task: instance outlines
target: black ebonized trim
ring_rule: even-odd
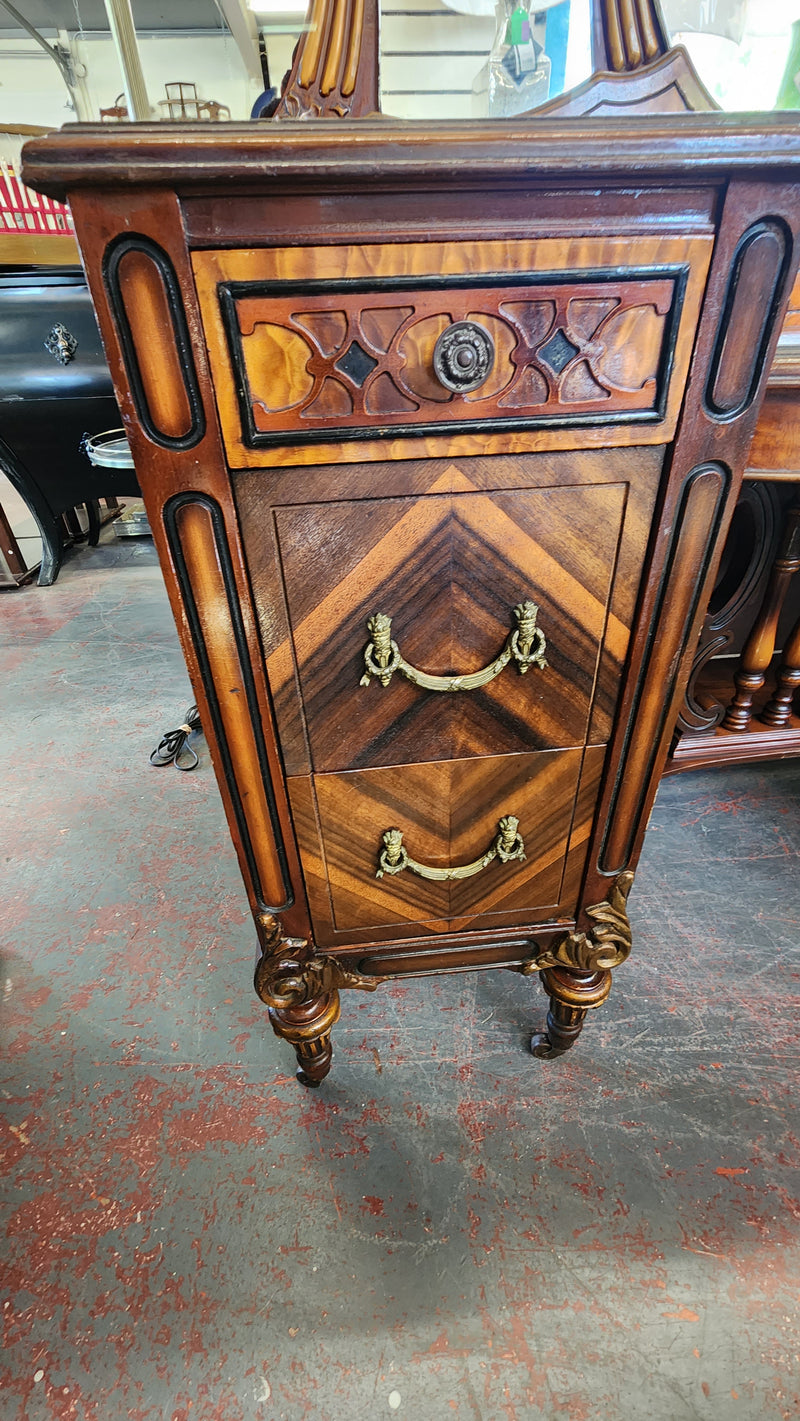
[[[422,438],[446,432],[480,434],[514,430],[526,431],[542,428],[580,428],[626,424],[658,424],[664,419],[670,380],[689,270],[685,264],[639,268],[601,268],[590,270],[442,276],[406,276],[371,279],[353,278],[308,280],[240,281],[220,283],[217,288],[222,320],[228,343],[245,448],[309,445],[347,440],[361,441],[395,437]],[[673,279],[674,291],[657,374],[656,401],[653,410],[633,411],[544,414],[522,418],[517,414],[482,418],[467,414],[459,418],[445,418],[429,423],[406,423],[401,419],[364,426],[345,426],[332,419],[329,426],[301,430],[264,432],[256,429],[252,409],[253,397],[249,382],[236,311],[237,300],[247,297],[383,294],[441,289],[443,296],[452,289],[499,289],[507,287],[617,284],[622,281],[664,279]]]
[[[716,420],[733,420],[749,408],[755,398],[765,367],[767,352],[773,332],[776,315],[782,300],[791,262],[793,247],[791,231],[781,218],[769,218],[755,223],[742,235],[734,253],[723,309],[720,318],[704,398],[704,406],[710,417]],[[747,249],[755,239],[767,232],[773,232],[783,245],[783,258],[777,266],[770,299],[765,305],[761,335],[754,353],[750,383],[744,398],[734,407],[719,406],[714,398],[714,390],[722,361],[732,313],[738,297],[741,269]],[[749,295],[743,290],[742,299],[746,301]]]
[[[656,602],[642,659],[617,770],[616,778],[606,819],[606,826],[598,858],[598,866],[602,874],[615,874],[625,870],[628,866],[656,756],[666,724],[678,674],[686,652],[690,633],[696,617],[708,570],[715,553],[718,531],[730,483],[730,474],[725,466],[714,461],[706,461],[691,470],[683,482],[680,503],[674,520],[668,554],[660,580]],[[672,660],[672,670],[669,682],[662,689],[662,709],[645,770],[642,774],[636,811],[631,817],[625,851],[618,865],[609,865],[605,860],[608,837],[615,820],[617,802],[623,779],[626,773],[629,748],[638,718],[655,642],[660,633],[660,623],[669,599],[670,581],[686,522],[686,514],[693,483],[698,477],[710,472],[718,474],[720,480],[715,512],[706,542],[705,555],[695,583],[693,598],[684,624],[679,650]]]
[[[191,341],[178,282],[171,261],[165,252],[148,238],[135,234],[126,234],[114,240],[106,249],[103,260],[103,277],[110,306],[115,320],[132,395],[143,430],[150,440],[162,447],[175,450],[185,450],[193,447],[204,437],[206,426],[205,415],[196,373]],[[151,416],[144,389],[137,355],[119,281],[119,265],[124,256],[131,252],[139,252],[146,256],[156,268],[163,284],[171,319],[173,333],[191,416],[190,428],[183,436],[171,436],[158,429]]]
[[[183,493],[170,499],[163,508],[163,520],[212,718],[214,731],[254,892],[261,911],[282,912],[293,905],[294,899],[266,749],[261,728],[261,715],[251,670],[247,643],[222,512],[218,504],[205,494]],[[206,650],[205,640],[193,589],[184,557],[177,520],[178,511],[187,506],[200,506],[208,512],[212,522],[216,549],[222,574],[235,642],[274,836],[282,872],[285,901],[271,905],[265,901],[247,824],[235,775]]]

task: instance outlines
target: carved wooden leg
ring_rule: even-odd
[[[580,1034],[588,1010],[599,1007],[608,997],[612,982],[611,971],[577,972],[560,966],[546,969],[541,974],[542,985],[551,998],[545,1033],[535,1033],[531,1040],[531,1051],[538,1058],[550,1059],[561,1055],[572,1047]]]
[[[379,980],[348,969],[335,959],[317,954],[306,940],[284,937],[279,918],[266,913],[257,917],[262,955],[256,967],[254,983],[257,994],[268,1007],[271,1024],[277,1035],[293,1043],[298,1061],[297,1079],[306,1087],[318,1087],[329,1072],[332,1058],[331,1031],[340,1014],[339,989],[346,987],[374,992]]]
[[[631,948],[631,930],[627,915],[627,898],[633,883],[633,873],[625,870],[611,883],[605,899],[586,908],[584,915],[588,925],[585,931],[566,932],[542,953],[522,966],[523,976],[541,972],[542,985],[551,998],[545,1033],[536,1033],[531,1040],[531,1050],[535,1056],[546,1059],[560,1056],[573,1045],[580,1033],[587,1011],[599,1007],[608,997],[612,982],[611,970],[628,958]]]
[[[331,1030],[340,1015],[339,991],[334,990],[322,996],[284,1008],[269,1007],[270,1021],[277,1035],[291,1042],[294,1047],[298,1063],[297,1080],[306,1087],[318,1087],[330,1070],[332,1057]]]

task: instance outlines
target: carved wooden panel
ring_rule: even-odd
[[[353,118],[378,111],[380,105],[378,82],[378,48],[379,12],[378,0],[311,0],[306,21],[292,56],[292,66],[274,118],[322,117]]]
[[[285,643],[267,660],[270,681],[280,716],[296,667],[314,770],[321,771],[579,745],[585,741],[604,635],[618,670],[612,684],[604,677],[603,697],[609,725],[627,640],[627,628],[608,622],[608,605],[626,501],[625,484],[476,493],[454,466],[429,493],[421,497],[333,503],[275,510],[275,520],[291,630],[291,645]],[[485,686],[451,692],[423,689],[396,671],[386,686],[374,677],[364,686],[365,650],[371,640],[367,621],[377,613],[392,617],[391,635],[409,665],[432,676],[471,675],[492,664],[516,627],[514,608],[527,600],[535,604],[546,664],[522,670],[514,658]]]
[[[110,305],[116,320],[128,381],[142,427],[153,443],[178,450],[194,447],[205,434],[205,420],[183,303],[175,271],[167,254],[148,237],[125,235],[111,243],[104,256],[103,273]]]
[[[781,222],[769,221],[756,223],[741,239],[734,260],[709,375],[707,402],[710,414],[727,418],[740,414],[752,401],[763,371],[767,347],[772,334],[775,312],[784,294],[792,250],[787,227]]]
[[[287,282],[268,289],[237,283],[219,287],[236,378],[245,440],[252,447],[277,441],[306,442],[342,429],[352,438],[374,434],[374,428],[452,426],[567,419],[574,424],[662,417],[671,366],[671,337],[680,313],[681,273],[666,278],[621,280],[611,277],[564,284],[531,279],[511,285],[505,277],[490,283],[467,277],[444,292],[438,278],[409,287],[400,279],[351,284],[346,291]],[[433,358],[436,342],[457,322],[473,322],[489,335],[495,349],[493,366],[481,387],[463,394],[447,389],[435,375]]]
[[[193,257],[228,454],[234,466],[284,460],[293,446],[340,446],[342,458],[359,445],[420,436],[491,438],[506,431],[567,433],[578,428],[630,442],[639,431],[653,439],[670,437],[691,352],[686,336],[697,308],[708,251],[707,239],[685,238],[438,244],[407,244],[402,247],[234,252],[195,252]],[[490,366],[478,388],[455,391],[443,384],[433,365],[437,340],[464,321],[476,326],[494,349]]]
[[[536,114],[596,118],[610,115],[677,114],[718,107],[700,80],[686,50],[679,47],[648,63],[607,73],[595,73],[584,83],[551,100],[537,109]]]
[[[358,930],[389,930],[391,936],[410,924],[433,932],[467,927],[476,916],[490,914],[495,923],[514,922],[516,913],[540,922],[554,916],[559,904],[582,756],[578,750],[420,764],[316,777],[311,781],[314,817],[301,813],[306,781],[288,781],[303,862],[314,876],[315,863],[322,863],[328,891],[315,893],[309,881],[315,930],[348,934]],[[496,858],[472,877],[434,883],[408,869],[377,878],[385,830],[397,828],[409,857],[426,867],[446,869],[475,862],[496,842],[500,820],[511,814],[517,818],[526,858],[503,863]]]

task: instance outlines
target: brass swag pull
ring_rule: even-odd
[[[435,676],[420,671],[404,661],[397,644],[391,637],[392,618],[380,612],[367,619],[367,628],[371,638],[364,652],[365,673],[360,682],[360,686],[368,686],[374,676],[385,687],[389,685],[392,675],[397,671],[421,689],[448,692],[474,690],[486,685],[500,673],[513,657],[521,674],[526,674],[531,665],[543,670],[548,664],[544,655],[546,644],[545,636],[537,624],[538,605],[531,601],[524,601],[514,608],[515,626],[509,634],[503,650],[491,664],[478,672],[461,676]]]
[[[470,878],[483,870],[496,858],[505,863],[515,860],[525,861],[524,842],[518,831],[519,819],[513,815],[508,815],[499,820],[499,831],[493,844],[480,858],[466,865],[448,868],[434,868],[419,863],[410,857],[402,842],[403,832],[393,827],[383,833],[384,848],[380,851],[379,864],[375,877],[380,879],[386,874],[395,875],[407,869],[426,879],[436,881],[448,881]]]

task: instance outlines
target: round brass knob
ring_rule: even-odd
[[[463,321],[451,324],[439,337],[434,348],[433,363],[435,373],[441,384],[447,389],[457,393],[468,393],[478,388],[486,381],[493,367],[495,355],[494,343],[489,332],[475,322]]]

